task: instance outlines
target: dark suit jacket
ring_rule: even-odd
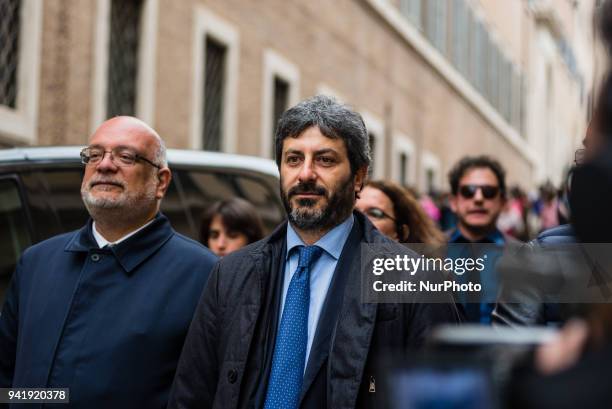
[[[267,238],[227,256],[219,262],[213,271],[200,301],[182,353],[169,404],[170,408],[239,408],[261,407],[264,398],[278,317],[278,297],[286,248],[286,222]],[[454,304],[365,304],[361,302],[360,243],[391,243],[388,239],[379,233],[364,216],[356,212],[354,226],[341,255],[318,326],[306,370],[303,384],[301,408],[338,408],[373,407],[378,398],[376,392],[370,392],[372,385],[376,386],[377,364],[387,353],[409,354],[412,348],[420,346],[432,325],[443,322],[455,322],[457,317]],[[410,254],[409,250],[397,243],[397,254]]]

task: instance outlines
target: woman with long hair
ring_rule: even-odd
[[[366,215],[379,231],[396,241],[406,243],[423,243],[431,245],[441,245],[445,243],[445,237],[435,224],[426,214],[415,197],[405,189],[393,182],[379,180],[375,181],[368,181],[361,192],[355,207]]]

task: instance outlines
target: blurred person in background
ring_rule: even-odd
[[[452,195],[450,203],[453,211],[457,217],[457,227],[449,233],[450,243],[493,243],[503,245],[508,238],[496,228],[496,224],[506,200],[505,172],[499,162],[485,155],[474,157],[466,157],[460,160],[451,170],[449,174],[449,181]]]
[[[448,231],[454,229],[456,226],[456,216],[452,210],[450,202],[451,196],[449,192],[440,193],[437,199],[437,205],[440,210],[440,215],[439,226],[442,231]]]
[[[511,303],[501,302],[497,304],[492,315],[494,324],[514,326],[536,325],[559,326],[577,312],[576,306],[565,305],[556,303],[543,303],[539,288],[525,288],[519,296],[524,300],[520,303]],[[566,196],[571,196],[571,185],[576,186],[572,179],[575,171],[588,158],[594,158],[602,147],[600,133],[597,129],[601,126],[596,111],[588,126],[583,142],[584,148],[576,150],[574,167],[568,173],[564,187]],[[565,223],[543,231],[534,239],[527,243],[523,249],[530,251],[537,251],[542,248],[553,247],[559,245],[575,244],[577,240],[573,225],[569,223]],[[567,215],[571,216],[571,207],[568,199],[564,199]],[[612,88],[612,82],[608,81],[604,83],[603,89]],[[578,186],[582,182],[578,181]]]
[[[555,188],[550,181],[539,187],[541,204],[540,208],[541,230],[547,230],[557,226],[560,224],[559,222],[557,192]]]
[[[526,195],[518,186],[515,186],[510,189],[510,197],[499,216],[497,223],[497,228],[503,233],[523,241],[527,239],[526,216],[527,209],[525,204],[527,200]]]
[[[474,157],[466,157],[460,160],[449,172],[449,180],[451,191],[451,207],[457,217],[457,227],[448,233],[449,239],[449,244],[493,244],[485,249],[461,246],[449,246],[449,256],[454,258],[469,257],[482,257],[486,255],[485,269],[480,274],[478,278],[482,286],[484,299],[492,299],[496,298],[498,282],[494,269],[496,261],[501,255],[505,246],[509,244],[518,244],[517,240],[503,233],[496,227],[498,218],[506,202],[506,194],[505,171],[498,161],[487,156],[483,155]],[[491,314],[494,308],[494,303],[483,300],[479,303],[472,303],[462,302],[466,317],[469,322],[485,324],[491,324]],[[459,278],[467,280],[466,274]],[[477,253],[481,251],[485,254]]]
[[[356,208],[366,215],[379,231],[394,240],[404,243],[423,243],[437,246],[445,243],[445,236],[437,227],[431,218],[429,218],[416,199],[410,192],[393,182],[380,180],[367,182],[356,203]]]
[[[217,256],[222,257],[249,244],[259,240],[263,237],[263,224],[254,206],[246,200],[239,198],[233,198],[213,203],[206,211],[203,216],[201,226],[201,242],[211,249]]]
[[[524,368],[515,374],[511,392],[513,399],[511,407],[530,408],[609,408],[612,403],[612,391],[609,378],[612,373],[612,303],[590,305],[590,311],[581,319],[573,319],[566,324],[556,339],[538,348],[531,367]],[[579,157],[586,162],[576,168],[572,179],[570,197],[571,222],[576,239],[583,243],[612,243],[612,78],[608,69],[608,75],[601,88],[597,106],[584,142],[585,150]],[[599,28],[608,52],[612,51],[612,1],[606,0],[598,9]]]
[[[418,200],[426,215],[430,218],[437,223],[439,223],[441,218],[441,212],[433,198],[436,196],[435,192],[431,192],[428,194],[424,194],[419,197],[416,195],[413,196],[419,199]]]

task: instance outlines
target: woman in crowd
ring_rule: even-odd
[[[213,203],[206,211],[203,216],[201,227],[201,242],[207,246],[218,256],[222,257],[262,238],[263,234],[262,222],[254,206],[245,200],[238,198],[233,198]]]
[[[445,237],[432,220],[427,216],[417,200],[409,192],[393,182],[383,181],[368,181],[361,193],[356,205],[357,209],[364,213],[377,228],[381,232],[396,241],[407,243],[423,243],[433,245],[442,245],[445,241]]]

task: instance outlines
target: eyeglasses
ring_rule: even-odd
[[[492,199],[498,196],[500,190],[498,186],[486,185],[464,185],[459,188],[460,195],[467,199],[472,199],[480,188],[483,198],[488,199]]]
[[[96,147],[89,147],[84,149],[80,152],[81,162],[86,165],[96,165],[102,161],[106,153],[110,153],[111,160],[117,167],[126,167],[133,166],[136,161],[143,161],[153,166],[158,169],[162,167],[158,165],[138,154],[130,148],[122,147],[117,147],[109,151]]]
[[[383,211],[381,209],[374,207],[367,209],[363,211],[363,213],[372,218],[380,220],[386,218],[390,219],[391,220],[396,221],[396,219]]]

